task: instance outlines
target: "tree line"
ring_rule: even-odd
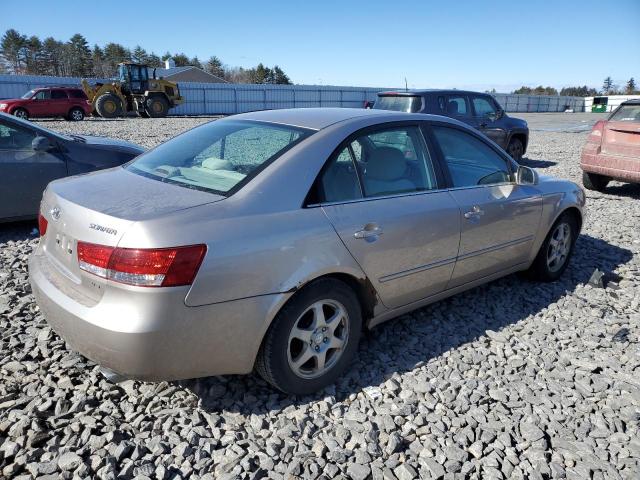
[[[609,75],[603,82],[602,90],[598,91],[597,89],[585,86],[569,87],[565,87],[559,91],[552,87],[547,87],[539,86],[534,88],[523,86],[513,91],[512,94],[540,95],[557,96],[555,95],[568,96],[577,96],[582,97],[602,95],[627,95],[640,94],[634,78],[630,78],[622,88],[614,83],[612,79]]]
[[[147,64],[151,67],[164,67],[164,60],[173,59],[176,66],[194,66],[232,83],[279,84],[291,84],[289,77],[278,65],[269,68],[261,63],[252,68],[235,67],[226,65],[215,55],[203,62],[196,56],[190,57],[183,53],[172,53],[168,51],[160,56],[153,52],[148,52],[139,45],[131,49],[114,42],[110,42],[102,46],[96,44],[91,48],[85,37],[79,33],[74,35],[67,42],[48,37],[42,40],[37,35],[27,36],[14,29],[10,29],[5,32],[0,41],[0,73],[60,76],[109,78],[115,75],[117,64],[121,62],[133,62]]]

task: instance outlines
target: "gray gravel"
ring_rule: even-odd
[[[256,376],[213,378],[173,383],[126,382],[116,386],[101,378],[95,365],[72,351],[49,329],[32,298],[27,281],[26,259],[37,240],[30,233],[34,224],[0,226],[0,478],[210,478],[399,479],[429,478],[538,479],[640,479],[640,207],[640,187],[613,184],[605,194],[588,193],[589,217],[570,266],[559,282],[541,285],[512,276],[400,317],[365,334],[353,370],[334,386],[315,396],[291,398],[274,391]],[[120,120],[116,121],[42,122],[47,126],[66,131],[107,134],[150,146],[206,119]],[[543,173],[579,179],[579,152],[586,133],[533,132],[527,163]],[[603,271],[606,288],[590,287],[587,282],[595,267]]]

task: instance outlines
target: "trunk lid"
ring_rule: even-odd
[[[96,301],[101,297],[106,281],[79,269],[77,247],[78,241],[115,247],[128,229],[137,222],[159,217],[181,210],[222,200],[222,196],[172,185],[138,175],[118,167],[109,170],[58,180],[49,185],[42,200],[41,213],[48,222],[46,233],[40,241],[39,247],[53,268],[58,285],[73,289],[77,292]]]
[[[603,134],[603,140],[601,146],[601,152],[613,155],[640,157],[640,122],[620,121],[610,121],[606,123]]]

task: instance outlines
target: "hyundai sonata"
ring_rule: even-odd
[[[580,187],[568,181],[539,177],[532,169],[517,165],[499,146],[463,123],[444,117],[360,109],[299,109],[256,112],[238,115],[197,127],[149,151],[123,167],[52,182],[45,191],[40,214],[41,241],[30,260],[30,280],[39,306],[52,327],[75,349],[100,364],[124,376],[148,380],[175,379],[256,371],[282,391],[299,394],[315,391],[334,381],[352,362],[362,328],[370,328],[397,315],[522,269],[545,282],[557,279],[566,267],[582,224],[585,197]]]

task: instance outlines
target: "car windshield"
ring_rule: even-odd
[[[419,96],[410,96],[390,95],[384,96],[380,95],[375,103],[373,108],[376,109],[396,111],[406,112],[410,113],[419,111],[421,107],[421,100]]]
[[[189,131],[159,146],[126,165],[125,168],[135,173],[164,182],[225,195],[240,187],[267,165],[303,139],[311,135],[313,131],[295,127],[250,121],[229,120],[212,122]]]
[[[35,90],[31,90],[25,93],[25,94],[20,97],[23,99],[29,99],[35,94]]]
[[[636,122],[640,122],[640,104],[622,105],[617,111],[613,113],[609,120],[612,121]]]

